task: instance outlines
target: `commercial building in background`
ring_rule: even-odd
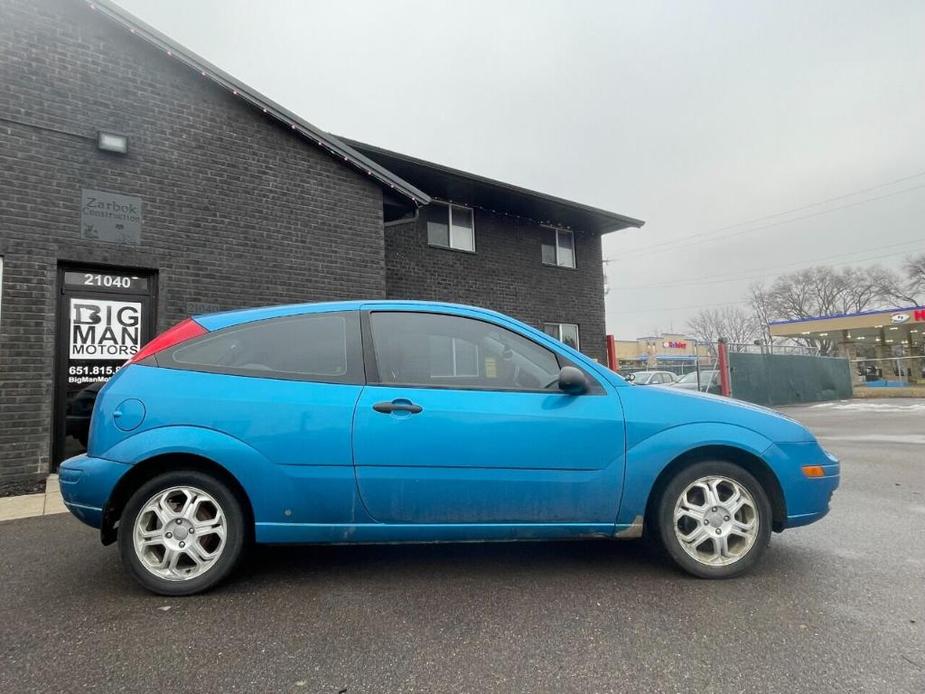
[[[925,305],[906,308],[895,308],[832,316],[813,317],[797,320],[772,322],[769,326],[771,337],[811,340],[828,348],[851,362],[855,384],[870,386],[901,386],[925,383]]]
[[[82,448],[96,390],[149,337],[190,315],[246,306],[352,298],[431,298],[478,304],[506,311],[604,360],[604,315],[600,235],[640,221],[370,147],[348,144],[296,116],[110,3],[79,0],[0,0],[0,295],[0,484],[37,477]]]
[[[696,340],[678,333],[666,333],[656,336],[639,337],[634,340],[619,339],[615,340],[616,355],[621,372],[656,368],[673,371],[679,375],[695,369],[699,356],[702,363],[710,358],[712,354],[708,345],[698,344]]]

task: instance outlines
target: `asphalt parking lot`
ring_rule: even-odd
[[[748,577],[721,583],[684,577],[639,542],[533,543],[522,544],[272,548],[258,549],[232,580],[205,596],[170,600],[145,593],[121,569],[115,547],[101,547],[94,532],[66,514],[0,523],[0,692],[106,690],[371,692],[868,691],[925,692],[925,400],[849,402],[787,409],[787,413],[814,428],[823,443],[843,459],[843,480],[829,516],[817,525],[776,535],[762,564]]]

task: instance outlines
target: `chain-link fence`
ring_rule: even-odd
[[[799,345],[794,345],[764,344],[744,343],[746,344],[727,343],[728,351],[732,353],[766,354],[773,355],[790,355],[813,356],[820,356],[820,351],[818,348]],[[715,343],[710,347],[715,349]]]

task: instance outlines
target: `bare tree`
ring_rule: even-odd
[[[773,320],[795,320],[817,317],[842,315],[894,305],[905,293],[903,283],[895,273],[878,266],[863,268],[845,268],[838,270],[823,265],[781,275],[766,289],[760,286],[752,287],[751,302],[754,310],[765,324]],[[797,342],[818,348],[822,354],[834,354],[836,343],[834,339],[806,338],[795,338]]]
[[[903,268],[906,274],[906,283],[905,290],[914,306],[921,302],[925,301],[922,296],[925,295],[925,253],[907,258]]]
[[[730,343],[739,344],[751,343],[760,336],[762,331],[754,315],[740,306],[729,306],[721,308],[702,309],[689,320],[686,327],[688,333],[702,343],[714,346],[720,337],[726,338]]]
[[[770,323],[774,318],[771,301],[769,293],[761,283],[754,283],[749,288],[749,298],[752,309],[754,311],[757,329],[760,333],[760,339],[766,344],[772,344],[774,341],[770,333]]]

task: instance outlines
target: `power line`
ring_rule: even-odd
[[[672,250],[688,248],[697,239],[707,237],[708,242],[717,241],[782,225],[877,201],[925,188],[924,184],[820,211],[815,213],[743,230],[735,233],[715,235],[719,232],[779,217],[887,187],[925,175],[925,170],[905,177],[787,210],[763,216],[693,235],[678,242],[665,242],[634,251],[634,255],[643,255],[668,248]],[[745,299],[736,301],[669,307],[654,307],[614,312],[609,315],[632,315],[657,311],[673,311],[748,304],[750,300]],[[715,278],[701,282],[675,283],[634,287],[611,287],[612,292],[620,289],[671,287],[682,285],[693,286],[700,284],[713,284],[748,279],[748,275],[743,277],[720,280]],[[871,249],[810,261],[803,260],[779,267],[784,268],[865,253]],[[897,252],[869,258],[858,258],[847,263],[863,262],[901,254],[908,251]],[[911,245],[918,242],[903,242],[881,247],[887,248]],[[616,259],[604,260],[604,263],[611,262]]]
[[[674,250],[683,249],[698,243],[707,244],[720,240],[731,238],[807,219],[813,218],[834,212],[881,200],[925,188],[925,183],[901,190],[839,206],[817,212],[735,232],[729,234],[713,235],[716,230],[685,238],[677,242],[664,242],[633,251],[634,255],[644,255],[665,250]],[[706,235],[710,237],[699,243],[696,238]]]
[[[677,307],[654,307],[638,310],[613,312],[609,315],[622,315],[635,314],[647,312],[669,311],[698,309],[714,307],[751,304],[751,299],[742,299],[737,301],[703,304],[699,304]],[[876,256],[866,260],[871,260],[905,253],[908,251],[903,251],[896,253],[886,254],[882,256]],[[664,287],[670,287],[675,285],[667,284],[669,285],[654,285],[640,288],[649,288],[657,286]],[[704,282],[707,283],[719,283],[725,281],[736,281],[734,280],[723,280],[719,282]],[[848,261],[848,264],[861,261],[862,259],[852,261]]]
[[[694,286],[732,282],[753,279],[763,279],[772,275],[755,275],[750,273],[763,272],[776,274],[774,271],[800,266],[806,266],[848,256],[872,252],[875,248],[870,248],[842,254],[807,260],[802,260],[778,266],[755,268],[745,275],[722,275],[705,280],[690,279],[646,285],[618,286],[609,286],[610,291],[663,288],[668,288],[682,286]],[[868,257],[863,257],[836,264],[841,265],[865,262],[910,253],[909,249],[896,252]],[[922,240],[915,240],[877,247],[883,249],[914,245],[925,245]]]
[[[845,199],[890,186],[925,175],[925,170],[917,173],[887,182],[823,200],[806,204],[802,206],[766,215],[716,229],[713,231],[723,231],[745,225],[770,219],[837,201]]]
[[[629,315],[647,312],[653,312],[698,309],[714,307],[751,304],[751,299],[743,299],[736,301],[693,305],[678,307],[654,307],[638,310],[613,312],[609,315]],[[886,257],[903,254],[908,251],[902,251],[898,253],[888,254],[867,259],[872,260],[882,257]],[[649,287],[640,287],[643,288],[652,288],[656,286],[663,287],[670,287],[675,285],[667,284],[669,285],[653,285]],[[704,282],[707,283],[719,283],[725,281],[736,281],[734,280],[724,280],[719,282]],[[851,263],[858,262],[863,259],[848,262]],[[613,290],[618,288],[610,288]]]
[[[610,312],[609,315],[626,315],[653,312],[699,309],[713,307],[739,305],[751,303],[749,299],[743,299],[738,301],[682,306],[673,306],[669,308],[661,307],[652,307],[638,310],[626,311]]]

